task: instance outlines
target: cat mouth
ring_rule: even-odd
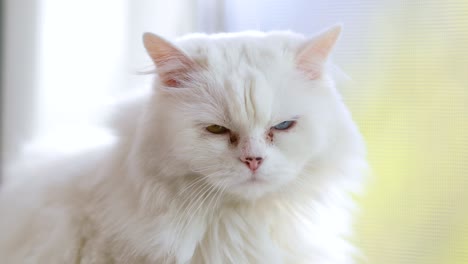
[[[266,182],[265,180],[260,178],[260,177],[257,176],[259,175],[252,174],[246,181],[242,182],[243,185],[250,184],[248,185],[255,184],[253,185],[265,184]]]

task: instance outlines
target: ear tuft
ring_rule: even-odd
[[[183,52],[177,48],[172,44],[161,37],[151,33],[144,33],[143,38],[143,42],[147,52],[153,61],[157,68],[157,71],[162,81],[166,86],[173,87],[180,87],[181,82],[187,79],[190,73],[198,69],[198,64],[189,57]]]
[[[296,58],[296,62],[297,68],[303,72],[307,75],[309,79],[317,79],[322,75],[324,67],[340,35],[343,27],[339,24],[329,28],[306,42],[300,49]]]

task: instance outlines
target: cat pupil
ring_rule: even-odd
[[[222,126],[216,125],[211,125],[207,127],[206,126],[206,130],[210,132],[210,133],[217,134],[223,134],[228,132],[229,130],[226,128]]]
[[[279,130],[285,130],[291,127],[294,123],[294,121],[285,121],[283,122],[282,122],[274,126],[273,128]]]

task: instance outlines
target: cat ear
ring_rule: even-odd
[[[199,66],[199,65],[180,50],[164,39],[152,33],[145,33],[143,36],[144,45],[147,51],[157,68],[158,74],[164,84],[170,87],[180,87],[181,82],[189,80],[190,73],[194,72]]]
[[[303,72],[307,75],[309,79],[317,79],[322,75],[324,67],[331,52],[340,34],[342,29],[342,25],[337,25],[328,29],[321,33],[317,36],[307,41],[300,49],[296,58],[296,64],[299,70]]]

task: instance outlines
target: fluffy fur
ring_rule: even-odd
[[[350,233],[352,201],[348,194],[360,186],[362,169],[365,165],[363,143],[358,131],[335,89],[325,66],[329,54],[340,32],[340,27],[335,27],[310,40],[290,32],[220,34],[216,35],[192,35],[179,39],[174,45],[154,35],[145,35],[145,45],[157,68],[153,92],[120,106],[113,119],[118,142],[101,150],[47,163],[14,175],[14,181],[6,182],[0,194],[0,258],[2,263],[262,263],[351,264],[353,249],[345,240]],[[240,158],[249,156],[264,158],[261,166],[253,173]],[[213,124],[224,126],[232,132],[225,134],[212,134],[204,128]],[[295,120],[297,124],[285,131],[271,128],[286,120]]]

